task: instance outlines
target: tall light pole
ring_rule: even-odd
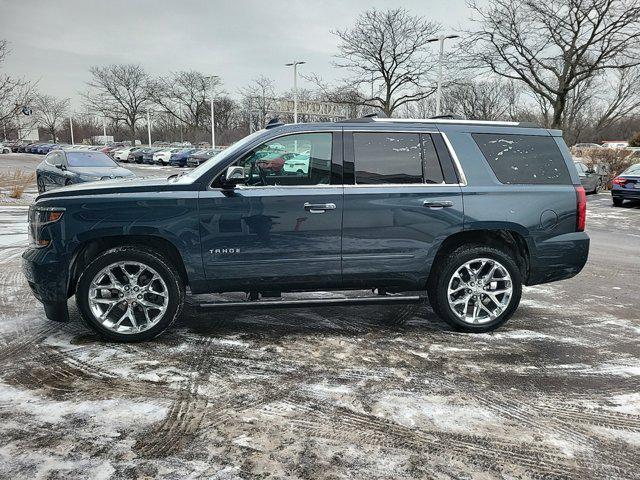
[[[436,97],[436,115],[441,115],[442,93],[443,60],[444,52],[444,40],[449,39],[459,38],[459,35],[448,35],[446,36],[441,36],[433,38],[426,40],[429,42],[434,42],[438,41],[440,45],[439,51],[438,72],[437,92]]]
[[[72,116],[69,116],[70,129],[70,133],[72,146],[75,145],[74,138],[73,127]]]
[[[214,105],[214,80],[220,77],[216,75],[212,75],[207,77],[210,83],[210,99],[211,113],[210,111],[211,117],[211,148],[215,148],[215,128]]]
[[[103,137],[104,145],[108,144],[107,143],[106,132],[106,117],[103,117]]]
[[[150,112],[148,109],[146,114],[147,118],[147,122],[148,138],[148,146],[151,147],[151,127],[150,116]]]
[[[297,61],[293,60],[295,61],[284,65],[287,66],[293,66],[294,88],[294,123],[297,123],[298,108],[298,100],[297,77],[297,66],[307,63],[304,61]]]

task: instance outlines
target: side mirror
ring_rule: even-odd
[[[56,167],[61,170],[63,171],[67,169],[66,168],[65,165],[61,163],[62,164],[57,164]]]
[[[245,171],[243,167],[239,166],[232,166],[227,168],[225,178],[224,186],[230,188],[234,188],[236,185],[245,183],[246,181]]]

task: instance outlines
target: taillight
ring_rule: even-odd
[[[586,195],[585,190],[583,186],[577,186],[575,187],[577,199],[577,208],[576,227],[576,231],[581,232],[585,230],[586,224]]]
[[[627,182],[628,184],[628,179],[620,177],[617,177],[612,180],[612,184],[618,185],[621,186],[625,186]]]

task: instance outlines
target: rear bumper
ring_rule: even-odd
[[[617,198],[627,200],[640,200],[640,188],[625,188],[615,187],[611,189],[611,194],[613,198]]]
[[[570,278],[578,274],[583,268],[587,262],[590,242],[589,236],[584,232],[576,232],[556,236],[538,243],[531,253],[529,276],[525,284],[532,285],[551,282]]]
[[[44,306],[46,315],[50,320],[63,321],[68,321],[67,301],[68,283],[68,266],[66,262],[62,262],[47,248],[41,249],[29,248],[22,254],[22,265],[24,274],[34,295]]]

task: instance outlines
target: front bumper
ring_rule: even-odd
[[[59,321],[68,321],[67,299],[68,285],[68,265],[60,260],[49,248],[29,248],[22,254],[22,262],[23,272],[34,295],[44,306],[46,315],[49,319]]]

